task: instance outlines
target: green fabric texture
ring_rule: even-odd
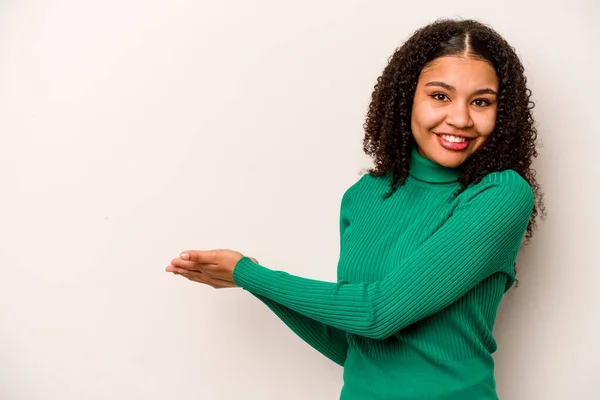
[[[234,271],[234,282],[262,301],[288,326],[305,341],[327,357],[344,367],[344,383],[341,393],[342,400],[419,399],[444,399],[479,400],[496,399],[493,357],[497,346],[492,333],[498,307],[504,294],[514,284],[514,265],[534,204],[534,195],[528,183],[512,169],[491,173],[455,197],[461,170],[446,168],[423,157],[413,147],[408,180],[390,197],[384,200],[383,195],[389,191],[391,175],[379,177],[366,174],[348,189],[342,197],[340,216],[340,253],[337,282],[326,282],[296,276],[255,264],[247,257],[241,258]]]

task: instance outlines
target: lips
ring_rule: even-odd
[[[464,150],[468,147],[470,142],[473,138],[466,137],[462,135],[440,134],[436,134],[439,142],[442,147],[448,150],[455,151],[460,151]]]

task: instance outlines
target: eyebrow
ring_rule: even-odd
[[[446,83],[439,81],[431,81],[424,85],[427,86],[436,86],[441,87],[449,91],[456,91],[455,87]],[[493,95],[497,95],[497,92],[489,88],[485,88],[483,89],[479,89],[473,92],[474,95],[487,94]]]

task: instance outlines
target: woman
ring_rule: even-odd
[[[240,286],[254,294],[275,312],[299,336],[330,359],[344,367],[343,400],[390,399],[497,399],[492,353],[497,349],[492,332],[500,300],[515,281],[515,260],[523,240],[532,236],[538,211],[543,209],[541,192],[531,167],[537,134],[531,112],[532,103],[521,63],[511,46],[492,29],[475,21],[441,20],[419,29],[394,53],[374,89],[365,125],[364,151],[374,159],[374,167],[347,190],[342,197],[340,223],[341,246],[337,283],[316,281],[265,268],[255,260],[232,250],[187,251],[172,261],[166,270],[214,287]]]

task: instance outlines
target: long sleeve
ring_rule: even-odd
[[[253,295],[263,302],[267,306],[295,333],[303,340],[312,347],[331,360],[338,364],[343,366],[346,359],[348,348],[348,344],[345,332],[308,317],[263,296],[252,293]]]
[[[390,273],[380,280],[372,283],[333,283],[303,278],[279,271],[275,271],[256,264],[247,258],[242,258],[234,270],[233,278],[238,285],[256,294],[260,295],[310,318],[347,332],[375,339],[383,339],[420,320],[441,310],[456,301],[484,279],[496,273],[514,274],[512,268],[529,220],[534,200],[533,193],[527,183],[512,170],[488,175],[481,183],[462,193],[452,214],[438,230],[407,257],[401,260]]]

